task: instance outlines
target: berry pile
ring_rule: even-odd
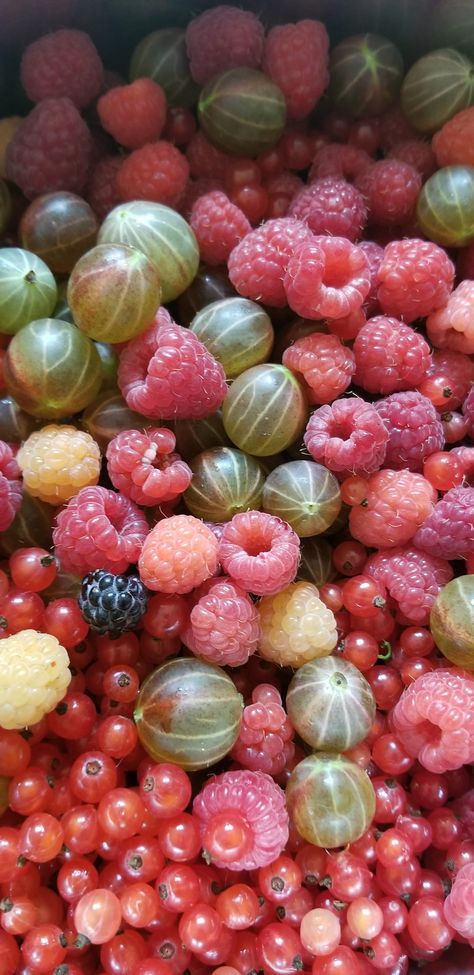
[[[378,34],[365,16],[373,4],[344,4],[345,37],[310,13],[311,4],[248,5],[166,5],[170,21],[154,23],[146,4],[109,3],[107,31],[89,3],[61,0],[43,5],[23,0],[32,15],[22,26],[11,0],[3,31],[12,32],[11,109],[0,128],[0,975],[416,975],[472,975],[474,924],[474,110],[472,93],[474,14],[469,0],[424,0],[388,17],[379,3]]]

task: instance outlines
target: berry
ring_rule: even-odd
[[[20,470],[11,448],[8,444],[0,439],[0,531],[5,531],[9,528],[21,506],[22,500],[22,486],[20,478]]]
[[[447,121],[433,136],[432,145],[437,161],[438,167],[443,167],[455,165],[463,165],[470,166],[474,165],[474,153],[472,149],[472,139],[474,132],[474,111],[472,107],[459,112]]]
[[[406,547],[379,552],[371,556],[365,566],[363,571],[387,587],[390,597],[396,602],[398,611],[407,621],[424,625],[428,623],[430,610],[439,592],[453,577],[452,568],[446,560],[423,553],[412,547]]]
[[[53,534],[53,542],[57,556],[64,571],[83,576],[86,572],[99,568],[115,573],[124,572],[130,564],[136,562],[148,532],[148,525],[144,514],[130,501],[121,495],[102,487],[92,486],[81,489],[58,514]]]
[[[139,78],[128,85],[118,86],[110,89],[98,99],[97,110],[100,121],[106,132],[110,133],[117,142],[129,149],[136,149],[159,139],[166,120],[166,97],[163,89],[150,78]]]
[[[300,542],[298,537],[288,524],[277,517],[258,511],[249,511],[234,515],[231,521],[224,525],[219,546],[219,560],[224,571],[242,588],[257,595],[273,595],[292,582],[296,574],[299,558]]]
[[[304,118],[313,110],[329,82],[328,61],[329,40],[327,32],[323,24],[316,20],[305,19],[293,24],[286,24],[272,27],[266,36],[263,55],[263,69],[282,91],[285,97],[288,117],[294,119]]]
[[[230,254],[228,262],[229,279],[239,294],[271,306],[283,307],[288,303],[283,281],[289,260],[296,246],[306,240],[312,240],[312,234],[305,224],[292,218],[282,218],[268,221],[246,235]]]
[[[303,384],[309,402],[319,404],[332,402],[346,390],[350,384],[355,367],[354,357],[350,349],[343,345],[337,336],[316,332],[297,340],[283,352],[282,363],[294,372]]]
[[[295,247],[287,263],[283,283],[288,303],[292,310],[304,318],[317,319],[324,318],[337,319],[346,316],[360,308],[370,289],[370,278],[369,265],[365,254],[349,241],[342,237],[320,237],[304,240]]]
[[[474,863],[467,863],[458,871],[451,889],[443,905],[444,916],[449,925],[454,928],[457,933],[469,941],[472,949],[474,938],[474,920],[472,912],[472,902],[474,895]]]
[[[468,487],[455,487],[445,493],[442,499],[438,501],[433,510],[426,518],[414,537],[414,544],[428,554],[451,560],[466,558],[474,553],[474,488]]]
[[[244,66],[255,68],[259,66],[262,55],[264,35],[264,26],[255,14],[229,5],[220,5],[193,18],[188,25],[186,32],[186,44],[191,73],[195,81],[202,85],[214,76],[230,68]]]
[[[185,190],[189,174],[189,165],[184,155],[176,147],[165,141],[159,141],[147,144],[133,151],[123,161],[117,175],[117,186],[120,199],[124,201],[146,200],[163,204],[173,208],[178,204]]]
[[[244,708],[239,736],[231,752],[231,756],[244,768],[267,773],[273,776],[280,774],[293,756],[295,748],[293,741],[294,730],[283,706],[279,691],[271,685],[261,684],[254,687],[251,697],[251,702]]]
[[[189,621],[182,634],[183,642],[195,655],[215,664],[234,667],[243,665],[256,650],[260,633],[258,612],[248,594],[240,587],[229,579],[219,577],[207,581],[193,594],[194,604],[190,614]]]
[[[397,225],[405,223],[413,215],[422,183],[421,176],[414,167],[397,159],[386,159],[373,163],[361,172],[354,182],[365,199],[368,208],[370,221],[376,224],[386,225]]]
[[[471,438],[474,432],[474,386],[468,394],[465,399],[463,405],[463,413],[469,422]]]
[[[18,127],[7,149],[6,164],[8,177],[17,184],[29,200],[41,194],[63,190],[80,193],[86,183],[92,150],[92,139],[87,125],[69,98],[48,98],[36,105]]]
[[[196,236],[199,246],[201,258],[204,262],[210,265],[225,264],[232,250],[251,230],[251,226],[244,213],[228,199],[224,192],[214,191],[202,195],[197,199],[192,208],[190,218],[190,224]]]
[[[39,721],[59,703],[66,693],[71,677],[67,652],[53,635],[41,633],[31,629],[25,629],[0,641],[0,650],[2,669],[2,678],[0,696],[0,726],[5,729],[20,729],[34,724]]]
[[[355,187],[345,180],[329,176],[317,180],[304,187],[292,200],[288,213],[291,216],[306,223],[314,234],[344,237],[354,242],[360,237],[367,218],[367,212],[363,197]]]
[[[175,515],[158,522],[145,539],[138,562],[141,579],[148,588],[165,593],[187,593],[213,575],[216,571],[218,562],[217,557],[218,543],[213,531],[192,515]]]
[[[425,181],[438,169],[435,154],[429,143],[419,139],[398,141],[387,153],[387,158],[394,158],[403,161],[416,169]]]
[[[374,406],[358,398],[339,400],[314,411],[307,424],[304,440],[306,446],[313,459],[337,474],[369,474],[381,468],[384,459],[389,435]]]
[[[189,164],[191,176],[196,179],[214,179],[224,181],[228,159],[227,154],[212,145],[201,130],[198,130],[189,142],[186,148],[186,157]]]
[[[431,361],[425,378],[419,386],[419,391],[430,398],[434,406],[443,412],[455,410],[462,404],[474,383],[474,362],[466,354],[446,350],[440,351],[434,350],[431,357]]]
[[[308,177],[310,182],[327,177],[342,178],[350,182],[354,179],[372,163],[372,159],[366,151],[351,145],[338,143],[329,143],[320,147],[315,153]]]
[[[193,332],[176,324],[165,309],[160,308],[151,327],[128,344],[122,353],[118,373],[118,384],[129,408],[149,417],[167,419],[199,419],[216,411],[221,404],[227,391],[224,369],[206,349]]]
[[[361,486],[363,500],[351,509],[349,520],[350,530],[353,537],[369,547],[388,548],[403,545],[411,539],[419,527],[432,512],[436,493],[428,481],[421,475],[405,471],[394,471],[385,469],[371,475]]]
[[[91,173],[85,191],[85,197],[101,222],[108,214],[120,201],[117,184],[117,176],[122,164],[122,158],[118,156],[107,155],[98,160]]]
[[[49,424],[38,431],[31,433],[20,448],[17,459],[23,475],[24,485],[29,494],[53,505],[58,505],[74,496],[81,488],[97,484],[100,473],[100,450],[94,439],[87,433],[68,425]]]
[[[34,102],[40,102],[46,99],[69,98],[78,109],[88,106],[100,92],[104,79],[104,69],[100,58],[90,36],[83,31],[63,29],[52,33],[43,35],[28,46],[23,53],[21,64],[21,81],[29,99]]]
[[[438,349],[445,349],[470,355],[474,353],[474,282],[470,280],[463,280],[449,296],[445,305],[429,315],[426,324],[427,333],[430,340]]]
[[[433,453],[442,449],[444,445],[444,436],[443,427],[439,416],[430,400],[416,390],[396,393],[377,402],[375,407],[385,426],[388,434],[385,462],[386,466],[392,469],[407,469],[422,473],[424,460]]]
[[[474,680],[473,675],[458,668],[442,668],[425,674],[417,678],[403,693],[392,712],[392,721],[395,732],[400,735],[405,750],[419,761],[422,766],[430,772],[443,773],[450,769],[456,769],[474,760],[474,732],[471,719],[474,702]]]
[[[134,629],[138,624],[147,609],[147,593],[140,579],[136,576],[114,575],[100,569],[86,575],[82,581],[78,602],[83,617],[95,632],[115,637],[126,631]]]
[[[176,439],[172,431],[165,428],[149,428],[146,432],[130,429],[120,433],[109,442],[106,453],[108,474],[115,488],[137,504],[151,506],[175,500],[191,483],[192,471],[174,450]]]
[[[421,382],[426,374],[430,361],[430,349],[425,339],[410,327],[394,318],[383,316],[376,316],[362,326],[356,337],[353,348],[356,364],[354,382],[368,392],[384,395],[411,388]]]
[[[317,588],[311,583],[303,581],[289,584],[284,590],[281,586],[278,592],[261,600],[258,607],[260,620],[261,634],[259,649],[260,656],[281,666],[300,667],[308,661],[327,655],[334,649],[337,641],[336,621],[333,612],[321,601]]]
[[[455,268],[443,249],[430,241],[415,239],[393,240],[385,248],[382,262],[378,271],[379,288],[377,294],[378,300],[384,313],[401,319],[409,323],[416,319],[425,317],[446,303],[453,286]]]

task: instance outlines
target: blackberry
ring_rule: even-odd
[[[138,576],[115,575],[103,569],[97,569],[84,576],[78,601],[83,617],[93,630],[100,634],[118,637],[122,633],[135,628],[146,611],[148,599],[148,592]]]

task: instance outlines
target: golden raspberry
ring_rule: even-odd
[[[0,727],[7,729],[19,729],[37,723],[47,713],[54,709],[58,703],[64,697],[71,679],[68,654],[64,648],[54,636],[29,629],[0,640],[0,669],[2,677],[0,684]]]
[[[275,595],[263,598],[258,605],[260,618],[261,634],[259,649],[260,656],[279,665],[299,668],[308,661],[329,655],[336,645],[337,633],[335,617],[331,610],[326,607],[319,597],[318,589],[308,581],[292,583]]]
[[[67,425],[49,424],[29,436],[20,449],[17,456],[17,462],[23,474],[24,485],[29,494],[53,505],[58,505],[68,500],[77,494],[81,488],[97,484],[100,473],[100,449],[90,434]]]

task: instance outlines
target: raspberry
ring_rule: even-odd
[[[423,180],[425,180],[434,173],[437,168],[436,158],[432,148],[429,143],[419,139],[415,139],[397,142],[390,150],[387,154],[387,158],[394,158],[403,161],[416,169],[420,174]]]
[[[366,151],[350,144],[328,143],[316,151],[308,176],[309,182],[327,177],[342,178],[350,182],[368,167],[373,161]]]
[[[145,516],[133,503],[121,495],[102,487],[92,486],[81,489],[58,514],[53,534],[53,543],[63,570],[81,576],[94,569],[101,568],[116,574],[124,572],[130,564],[136,562],[149,529]]]
[[[454,812],[460,823],[462,831],[462,838],[474,841],[474,788],[472,788],[449,804],[449,808]]]
[[[474,703],[474,678],[472,674],[453,667],[434,670],[419,677],[406,688],[392,711],[393,727],[402,739],[404,749],[419,761],[423,767],[434,773],[443,773],[474,761],[474,728],[472,722]]]
[[[122,85],[112,88],[102,95],[97,104],[97,110],[102,127],[121,145],[131,149],[137,149],[160,138],[166,119],[166,96],[161,86],[148,77],[138,78],[129,85]]]
[[[381,143],[383,149],[387,151],[401,142],[419,138],[419,134],[411,125],[399,106],[395,107],[385,112],[379,119],[379,124]]]
[[[81,488],[97,484],[100,474],[100,450],[94,439],[87,433],[68,425],[49,424],[38,431],[31,433],[19,450],[17,460],[23,475],[24,485],[29,494],[53,505],[59,505],[74,496]]]
[[[346,316],[360,308],[370,289],[370,275],[368,262],[364,253],[348,240],[342,237],[328,237],[320,236],[304,241],[296,246],[288,261],[283,282],[289,306],[297,314],[304,318],[316,319],[325,318],[336,319]]]
[[[468,487],[455,487],[445,493],[442,499],[438,501],[434,508],[417,532],[413,543],[423,551],[442,558],[452,560],[466,558],[474,553],[474,488]]]
[[[355,184],[365,199],[368,207],[370,221],[377,224],[397,225],[405,223],[413,215],[418,197],[422,184],[421,176],[413,166],[396,159],[385,159],[374,163],[361,172],[356,179]]]
[[[414,390],[394,394],[376,403],[375,407],[385,426],[389,437],[386,450],[385,463],[387,467],[395,470],[407,468],[415,472],[421,472],[426,458],[436,451],[442,450],[444,443],[444,435],[442,423],[431,401],[420,393]]]
[[[426,324],[427,333],[430,340],[437,348],[460,352],[470,355],[474,353],[474,281],[464,279],[449,296],[445,305],[429,315]]]
[[[472,909],[474,898],[474,862],[469,862],[460,868],[455,877],[452,887],[443,904],[444,917],[448,924],[464,939],[468,940],[472,949],[474,946],[474,917]]]
[[[17,184],[28,199],[32,199],[38,195],[59,190],[65,190],[80,193],[86,181],[92,150],[92,138],[87,125],[69,98],[49,98],[36,105],[17,129],[7,149],[6,164],[8,178]]]
[[[243,768],[266,773],[275,776],[281,773],[294,756],[295,748],[293,741],[294,729],[282,704],[281,695],[275,687],[269,684],[259,684],[252,689],[251,703],[244,707],[239,735],[230,755]]]
[[[311,582],[301,581],[293,583],[262,599],[258,607],[261,631],[259,653],[263,658],[279,665],[297,668],[309,661],[330,654],[337,642],[337,629],[334,614],[319,598],[318,590]]]
[[[37,723],[59,703],[66,693],[71,677],[67,652],[53,635],[40,633],[32,629],[25,629],[0,641],[0,661],[2,673],[0,692],[0,725],[2,729],[20,729]]]
[[[431,607],[440,591],[453,577],[452,567],[446,560],[427,555],[412,547],[407,547],[378,552],[370,557],[364,568],[364,573],[371,576],[386,587],[391,598],[396,603],[398,611],[405,621],[422,625],[428,624]]]
[[[474,150],[473,146],[474,128],[474,108],[471,107],[459,112],[446,122],[433,136],[432,145],[439,168],[454,165],[461,165],[474,166]]]
[[[474,386],[470,391],[465,400],[463,404],[463,413],[468,419],[470,426],[471,439],[473,439],[474,427]]]
[[[322,23],[316,20],[305,19],[296,23],[272,27],[266,36],[263,55],[263,69],[285,95],[288,117],[294,119],[302,119],[312,111],[329,83],[328,59],[329,41],[326,29]]]
[[[215,191],[202,195],[195,203],[191,212],[190,223],[199,244],[201,258],[206,264],[213,265],[225,264],[232,250],[251,230],[251,226],[246,216],[238,207],[231,203],[227,196],[223,192]]]
[[[444,250],[432,242],[415,239],[394,240],[385,247],[384,254],[378,273],[379,288],[377,296],[384,314],[395,316],[409,323],[419,318],[423,318],[445,304],[453,287],[455,268]]]
[[[194,333],[176,324],[165,309],[160,308],[152,325],[142,334],[128,343],[121,355],[118,373],[118,382],[120,389],[130,408],[145,416],[166,419],[198,419],[213,413],[219,408],[227,392],[224,369],[207,350]]]
[[[383,316],[376,316],[363,325],[356,337],[353,348],[356,362],[356,372],[353,381],[369,393],[386,394],[411,388],[420,383],[426,374],[430,361],[430,349],[425,339],[411,328],[394,318]]]
[[[135,150],[124,159],[117,175],[117,188],[122,201],[146,200],[174,207],[178,204],[185,190],[189,174],[189,165],[184,155],[176,147],[165,141],[160,141],[145,145],[141,148]]]
[[[245,11],[229,5],[221,5],[213,9],[205,11],[190,21],[186,31],[186,43],[192,77],[197,83],[202,85],[215,75],[234,67],[246,66],[252,68],[257,68],[261,61],[264,37],[263,25],[257,16],[249,11]]]
[[[249,511],[234,515],[231,521],[224,526],[219,547],[219,560],[224,571],[242,588],[256,595],[271,595],[278,592],[295,578],[300,554],[300,542],[298,537],[288,524],[277,517],[258,511]]]
[[[121,432],[109,442],[106,453],[108,474],[115,488],[137,504],[151,506],[174,500],[185,491],[191,482],[192,472],[188,466],[175,451],[176,439],[172,431],[165,428],[148,428],[147,432],[131,429]]]
[[[218,542],[214,534],[203,522],[191,515],[175,515],[158,522],[148,535],[144,543],[138,562],[141,579],[148,588],[165,593],[187,593],[213,575],[216,571],[218,562],[217,558]]]
[[[85,191],[85,197],[96,214],[101,222],[115,206],[119,204],[120,200],[117,183],[117,177],[122,164],[122,157],[107,155],[98,160],[91,173]]]
[[[104,80],[104,69],[96,48],[88,34],[78,30],[61,29],[53,33],[46,34],[32,43],[25,49],[21,63],[21,81],[29,99],[35,103],[51,98],[69,98],[79,110],[90,104],[100,91]]]
[[[349,519],[350,530],[353,537],[369,547],[388,548],[406,544],[412,538],[419,527],[431,513],[436,499],[436,493],[429,482],[421,475],[406,471],[396,471],[385,469],[370,475],[364,486],[364,498],[362,502],[351,508]]]
[[[237,292],[241,295],[274,307],[285,307],[287,302],[283,281],[289,260],[295,248],[301,241],[312,240],[313,235],[305,224],[292,218],[282,218],[268,221],[246,235],[231,253],[228,262],[229,278]]]
[[[206,581],[194,594],[195,600],[187,626],[182,635],[183,643],[196,655],[215,664],[234,667],[243,665],[256,650],[260,632],[258,612],[251,599],[245,591],[229,579],[221,577]]]
[[[21,506],[22,500],[22,486],[20,478],[20,470],[11,448],[6,442],[0,440],[0,531],[5,531],[9,528]]]
[[[83,617],[95,632],[117,638],[121,633],[135,629],[146,611],[148,595],[140,579],[136,576],[115,575],[100,569],[86,575],[82,581],[78,602]]]
[[[289,215],[306,223],[314,234],[338,236],[354,241],[360,237],[367,218],[367,212],[363,198],[356,188],[344,180],[330,176],[323,179],[319,179],[304,187],[293,199],[289,209]]]
[[[375,242],[367,240],[363,240],[358,243],[359,249],[363,251],[369,263],[370,277],[370,289],[364,303],[364,307],[368,315],[372,315],[379,312],[380,308],[377,297],[378,283],[378,272],[384,256],[384,248]]]
[[[289,828],[284,792],[273,780],[270,775],[260,772],[239,769],[221,774],[212,778],[195,798],[193,804],[193,814],[199,822],[203,841],[207,829],[212,826],[213,819],[223,813],[241,814],[243,829],[249,833],[249,846],[239,859],[234,860],[231,864],[214,859],[214,866],[237,870],[253,870],[270,864],[281,852],[288,840]]]
[[[213,146],[208,140],[202,131],[198,130],[189,142],[186,148],[186,157],[189,164],[191,176],[197,179],[202,178],[224,180],[228,158],[227,154]]]
[[[431,361],[425,378],[418,386],[419,391],[430,398],[433,404],[444,413],[448,411],[455,410],[461,405],[474,383],[474,362],[466,355],[458,352],[433,350]]]
[[[354,357],[350,349],[343,345],[338,336],[315,332],[297,340],[283,352],[282,363],[294,372],[303,383],[309,403],[323,404],[332,402],[349,387],[355,368]]]
[[[305,445],[314,460],[324,465],[330,470],[337,473],[369,474],[380,469],[384,461],[388,439],[388,433],[374,406],[360,399],[353,398],[334,402],[331,406],[324,406],[314,412],[308,422],[304,438]]]
[[[203,196],[216,191],[223,192],[224,188],[222,181],[214,178],[199,177],[195,180],[189,179],[185,191],[179,202],[179,210],[188,222],[190,218],[194,204]]]

